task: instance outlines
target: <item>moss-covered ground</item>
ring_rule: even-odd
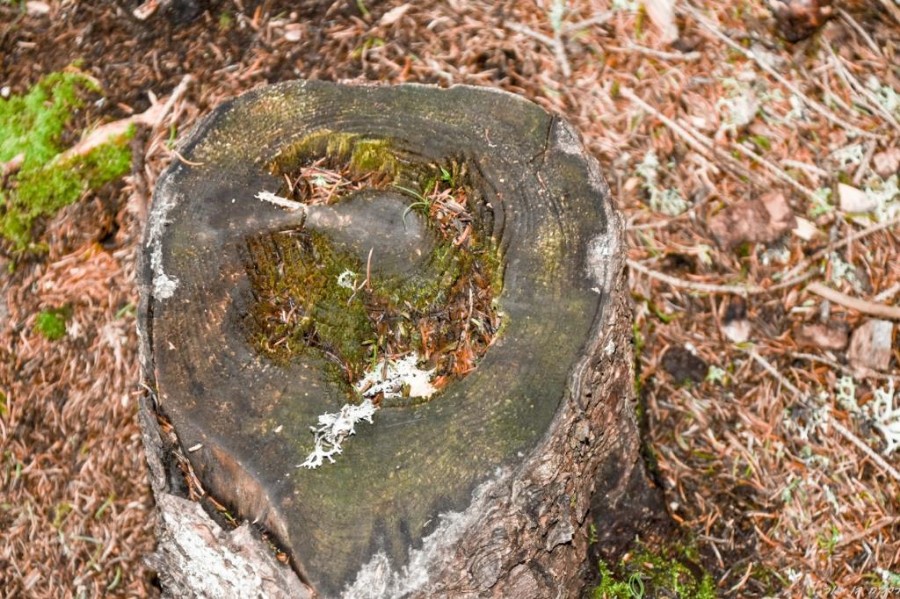
[[[9,165],[0,189],[0,234],[18,251],[36,247],[32,235],[34,224],[39,218],[52,216],[60,209],[75,202],[88,190],[94,190],[128,172],[131,165],[131,154],[127,142],[130,134],[102,145],[83,155],[63,157],[60,142],[75,112],[83,106],[86,96],[98,91],[97,85],[88,77],[75,70],[48,74],[23,95],[0,99],[0,164]]]

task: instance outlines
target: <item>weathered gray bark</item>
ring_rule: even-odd
[[[539,597],[577,595],[586,577],[591,523],[596,523],[605,555],[614,555],[632,541],[636,514],[650,522],[659,515],[639,458],[632,389],[631,316],[624,274],[621,226],[600,171],[568,123],[511,94],[475,88],[373,87],[297,82],[258,90],[216,110],[180,148],[188,162],[172,165],[157,186],[145,242],[140,323],[144,374],[152,394],[142,406],[142,420],[160,513],[160,546],[155,563],[176,596],[206,593],[193,582],[196,569],[217,571],[218,580],[259,579],[264,596],[313,594],[355,597]],[[313,440],[307,429],[321,412],[335,412],[345,401],[312,359],[278,368],[254,353],[240,329],[250,304],[245,247],[247,237],[297,225],[296,216],[253,199],[257,191],[277,189],[279,182],[266,168],[288,149],[322,134],[389,141],[406,162],[463,160],[471,167],[479,224],[502,251],[505,277],[498,301],[504,314],[504,330],[475,371],[426,404],[378,411],[374,425],[361,427],[336,463],[317,470],[297,470]],[[243,518],[260,523],[290,555],[295,576],[279,566],[265,546],[217,529],[201,510],[187,510],[178,496],[178,470],[172,466],[175,451],[187,458],[207,491]],[[172,423],[177,441],[169,448],[158,435],[157,413]],[[241,565],[234,564],[237,542],[247,542]],[[187,550],[198,542],[204,552]]]

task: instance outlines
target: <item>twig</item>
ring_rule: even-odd
[[[189,160],[182,155],[178,150],[172,149],[171,153],[175,155],[179,160],[185,164],[192,166],[203,166],[203,162]]]
[[[867,150],[854,175],[853,180],[854,186],[859,187],[861,184],[866,174],[878,144],[874,142],[869,142]]]
[[[741,295],[746,296],[752,294],[757,294],[765,291],[762,287],[753,286],[719,285],[682,280],[648,268],[642,264],[634,260],[628,259],[626,261],[629,267],[650,277],[664,282],[674,287],[688,289],[699,292],[706,293],[719,293]]]
[[[564,44],[558,32],[552,38],[539,32],[533,30],[526,26],[513,22],[506,22],[505,26],[511,30],[533,38],[546,46],[552,51],[561,70],[564,77],[568,79],[571,75],[571,68],[565,50]]]
[[[704,293],[725,294],[732,294],[744,296],[757,295],[775,292],[798,284],[813,276],[816,272],[810,271],[768,287],[763,287],[756,285],[750,285],[745,287],[734,285],[722,285],[694,282],[681,279],[653,270],[634,260],[626,260],[629,267],[650,277],[666,283],[673,287],[682,288]]]
[[[840,118],[823,105],[810,98],[795,85],[782,75],[754,52],[743,47],[721,31],[695,8],[687,3],[679,4],[680,9],[694,18],[708,31],[732,48],[754,62],[763,70],[787,88],[813,110],[821,115],[834,124],[853,132],[858,135],[882,140],[885,136],[866,131]]]
[[[877,453],[848,429],[835,419],[832,415],[828,421],[839,434],[858,448],[886,473],[893,477],[895,481],[900,482],[900,473]],[[770,363],[753,349],[746,353],[778,381],[782,385],[796,396],[796,400],[807,410],[811,408],[804,393],[789,381]]]
[[[859,371],[850,368],[834,360],[829,359],[823,356],[800,352],[790,352],[792,358],[822,363],[845,374],[859,378],[869,378],[878,380],[895,381],[900,381],[900,376],[881,373],[868,369],[861,375]]]
[[[856,311],[874,316],[894,320],[900,320],[900,307],[877,303],[853,297],[833,289],[819,282],[812,282],[805,289],[820,296],[828,300]]]
[[[807,163],[790,159],[782,159],[781,162],[784,166],[796,168],[810,173],[823,178],[827,178],[831,177],[831,174],[824,170],[814,165]]]
[[[629,53],[633,52],[642,54],[663,60],[670,61],[694,61],[699,60],[703,55],[699,52],[695,51],[684,53],[675,53],[662,51],[634,44],[630,44],[624,47],[614,46],[606,46],[604,49],[608,51],[623,53]]]
[[[586,28],[595,25],[602,25],[611,19],[614,14],[613,11],[605,11],[583,20],[575,22],[576,23],[567,24],[562,28],[561,33],[566,34]]]
[[[305,209],[305,206],[301,203],[293,201],[268,191],[260,191],[255,196],[256,199],[267,202],[290,211],[295,211]]]
[[[162,125],[163,121],[168,115],[174,106],[176,102],[180,100],[187,90],[188,87],[194,80],[193,76],[189,74],[184,76],[179,83],[173,90],[170,96],[163,106],[157,121],[153,125],[154,129]]]

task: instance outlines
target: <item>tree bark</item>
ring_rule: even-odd
[[[160,546],[154,562],[173,595],[210,596],[195,576],[198,571],[213,577],[207,585],[250,580],[265,596],[430,597],[521,597],[576,596],[593,568],[588,560],[594,525],[603,556],[615,556],[632,542],[635,532],[667,526],[658,499],[644,472],[634,414],[631,315],[623,266],[622,226],[598,167],[568,123],[511,94],[476,88],[345,86],[320,82],[293,82],[251,92],[215,110],[180,147],[181,161],[169,168],[158,183],[145,237],[140,324],[144,375],[150,392],[142,407],[142,421],[160,517]],[[288,229],[317,228],[362,256],[394,252],[397,257],[373,268],[418,269],[417,253],[394,247],[378,226],[399,221],[354,198],[327,210],[291,209],[256,199],[260,191],[275,192],[282,184],[275,165],[331,152],[362,164],[373,141],[402,169],[458,161],[468,166],[474,227],[498,249],[503,266],[498,303],[504,328],[475,370],[428,401],[378,410],[372,424],[360,424],[334,463],[315,469],[296,468],[311,451],[317,416],[340,410],[348,392],[329,377],[321,361],[308,355],[283,365],[265,359],[248,340],[248,317],[256,300],[247,276],[254,267],[247,241]],[[262,527],[290,558],[290,571],[273,560],[271,551],[244,527],[226,533],[201,510],[186,507],[181,472],[189,466],[205,491],[239,517]],[[396,190],[380,190],[364,200],[384,207],[397,200]],[[172,427],[171,442],[160,435],[159,420]]]

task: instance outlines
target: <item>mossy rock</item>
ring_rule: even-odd
[[[366,592],[387,597],[405,590],[433,593],[450,592],[439,574],[463,556],[455,547],[495,544],[484,565],[464,565],[471,588],[518,589],[524,596],[541,596],[549,583],[538,575],[539,562],[565,558],[560,584],[575,585],[587,550],[588,509],[595,484],[591,476],[609,456],[601,442],[606,437],[636,434],[630,408],[630,328],[621,267],[621,228],[599,170],[568,123],[511,94],[473,87],[355,86],[300,81],[255,90],[219,107],[195,129],[157,185],[144,243],[141,318],[143,369],[158,412],[172,423],[181,448],[208,493],[239,516],[265,527],[305,583],[326,596]],[[389,236],[399,208],[377,211],[401,200],[396,188],[373,190],[363,197],[316,209],[291,211],[255,198],[260,191],[276,192],[284,185],[279,173],[301,159],[327,154],[345,156],[359,172],[387,172],[395,182],[420,181],[430,165],[465,164],[474,226],[492,255],[496,305],[504,327],[473,372],[445,386],[432,400],[378,410],[372,424],[360,424],[334,463],[315,469],[298,468],[314,448],[310,428],[321,414],[338,412],[349,400],[346,386],[336,384],[322,356],[310,351],[278,363],[253,344],[248,317],[258,302],[248,271],[253,263],[252,243],[282,231],[310,228],[356,259],[398,248],[392,260],[373,260],[373,278],[410,278],[425,270],[439,244],[419,225],[408,240]],[[506,498],[490,517],[483,507],[495,492]],[[515,569],[533,558],[535,573]]]

